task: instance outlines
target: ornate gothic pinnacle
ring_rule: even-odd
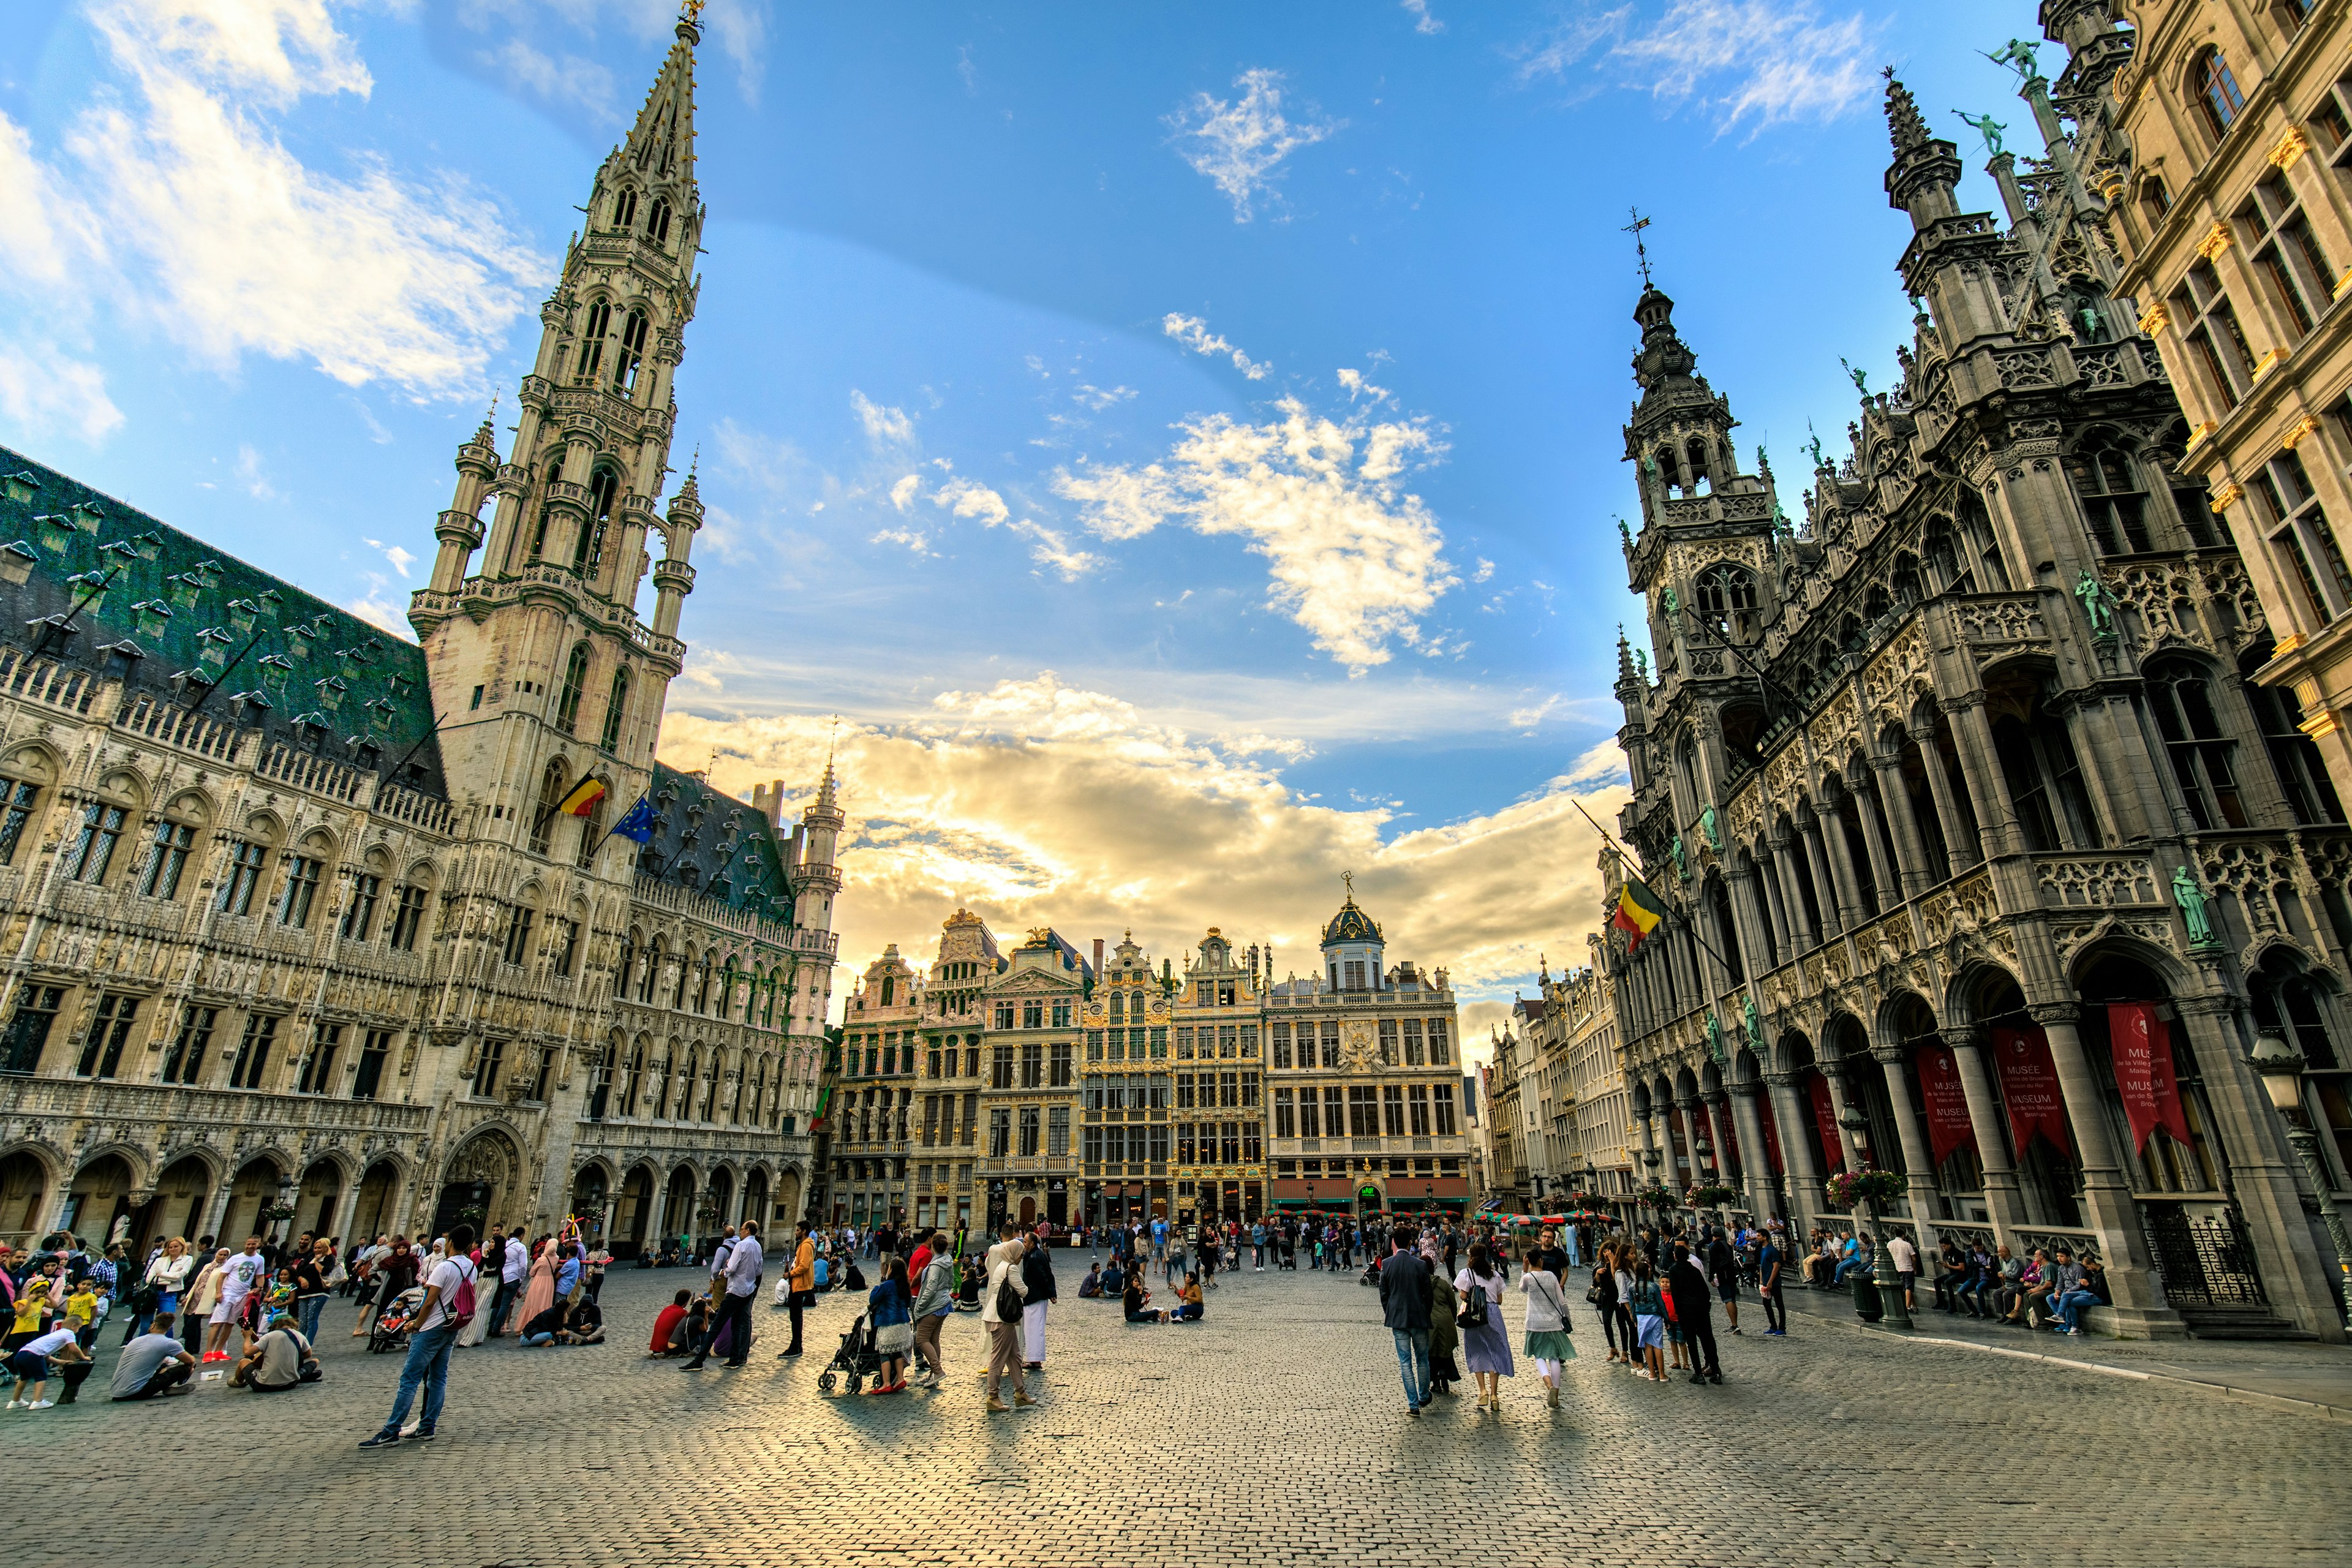
[[[1910,91],[1895,75],[1893,66],[1888,66],[1883,73],[1887,85],[1885,91],[1885,110],[1890,128],[1894,151],[1898,159],[1907,153],[1923,147],[1932,139]]]

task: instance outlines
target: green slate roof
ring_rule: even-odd
[[[423,650],[310,594],[5,447],[0,447],[0,562],[29,569],[25,583],[0,583],[13,623],[0,633],[22,647],[41,634],[26,623],[72,615],[75,636],[50,635],[43,657],[103,668],[119,657],[132,688],[193,704],[209,681],[216,689],[204,704],[207,716],[226,720],[237,715],[239,693],[258,692],[268,709],[247,708],[242,720],[291,742],[315,737],[322,753],[364,765],[367,747],[387,771],[415,749],[404,783],[439,792],[440,769]]]
[[[785,851],[765,815],[713,789],[701,778],[656,763],[650,797],[660,822],[654,837],[640,852],[639,868],[662,880],[684,886],[746,911],[789,923],[793,908],[785,869]],[[616,822],[634,802],[616,802],[610,820]]]

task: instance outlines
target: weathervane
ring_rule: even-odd
[[[1637,207],[1628,207],[1633,221],[1621,230],[1633,235],[1636,240],[1638,264],[1646,289],[1653,286],[1645,245],[1642,238],[1642,231],[1650,226],[1652,220],[1640,215]]]

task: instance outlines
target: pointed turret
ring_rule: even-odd
[[[843,882],[835,860],[839,836],[845,825],[845,816],[839,805],[837,774],[829,755],[815,799],[803,810],[802,826],[803,853],[792,874],[794,900],[794,923],[802,928],[829,929],[831,902]]]
[[[1925,232],[1938,221],[1958,214],[1955,192],[1963,169],[1954,143],[1932,137],[1910,92],[1888,67],[1885,71],[1885,109],[1895,156],[1884,181],[1892,205],[1911,215],[1916,230]]]

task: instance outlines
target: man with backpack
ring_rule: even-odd
[[[421,1384],[425,1394],[421,1423],[415,1436],[417,1441],[433,1441],[445,1399],[450,1353],[457,1335],[476,1312],[476,1269],[468,1256],[476,1237],[471,1226],[460,1224],[448,1233],[449,1254],[434,1267],[426,1280],[426,1297],[417,1314],[393,1409],[383,1429],[359,1445],[362,1449],[395,1446]]]

